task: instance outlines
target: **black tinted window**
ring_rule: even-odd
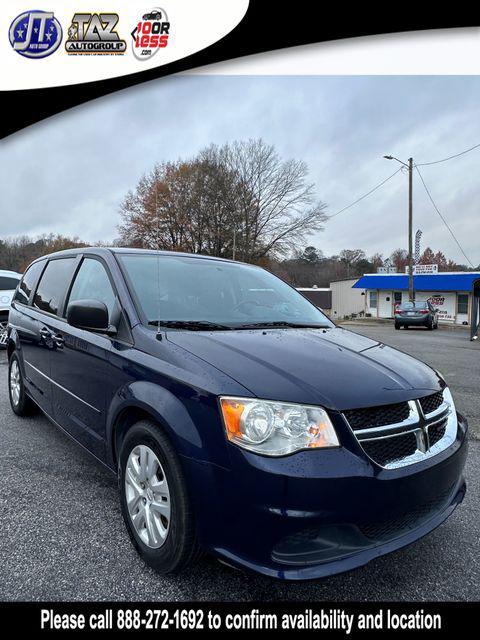
[[[44,260],[33,264],[29,267],[23,277],[20,285],[14,297],[15,301],[25,304],[28,304],[31,292],[44,266]]]
[[[0,276],[0,290],[3,291],[11,291],[16,289],[18,283],[18,279],[11,277]]]
[[[34,306],[39,309],[56,315],[70,280],[72,270],[74,261],[74,258],[63,258],[50,261],[47,266],[40,280],[33,302]]]
[[[106,271],[101,262],[95,259],[86,258],[83,262],[73,284],[69,298],[69,302],[85,299],[94,299],[105,303],[108,309],[110,318],[115,302],[115,294]]]

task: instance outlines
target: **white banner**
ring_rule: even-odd
[[[249,0],[131,0],[127,3],[110,0],[91,1],[67,0],[52,0],[30,3],[26,0],[11,0],[0,5],[0,90],[28,89],[81,83],[130,74],[176,61],[201,50],[220,40],[237,26],[247,11]]]

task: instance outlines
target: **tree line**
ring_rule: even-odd
[[[403,249],[396,249],[387,259],[377,252],[368,258],[365,251],[358,249],[344,249],[336,255],[325,256],[320,249],[309,245],[302,249],[294,249],[287,257],[263,256],[260,260],[252,261],[263,265],[293,285],[300,287],[310,287],[315,285],[319,287],[328,287],[330,282],[341,279],[359,277],[365,273],[375,273],[378,267],[388,264],[394,266],[398,272],[404,273],[408,260],[408,252]],[[33,238],[25,235],[0,240],[0,268],[22,273],[31,261],[39,257],[53,252],[72,248],[85,247],[89,244],[79,238],[50,234]],[[439,271],[468,271],[468,267],[447,259],[442,251],[435,252],[428,246],[420,257],[419,264],[438,264]],[[123,241],[117,240],[114,244],[121,245]],[[102,242],[95,245],[100,247]]]
[[[408,251],[399,247],[386,257],[379,253],[376,253],[369,257],[362,249],[345,249],[332,256],[325,256],[321,250],[312,246],[308,246],[304,249],[296,252],[289,258],[280,261],[276,261],[270,266],[273,271],[295,286],[309,286],[328,287],[331,281],[359,277],[366,273],[375,273],[379,267],[391,266],[399,273],[405,273],[408,262]],[[463,264],[458,264],[452,260],[446,258],[442,251],[434,251],[428,246],[419,258],[419,264],[437,264],[440,271],[467,271],[472,270]]]

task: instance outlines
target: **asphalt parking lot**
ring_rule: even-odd
[[[471,440],[467,469],[468,492],[465,501],[448,521],[430,535],[411,546],[349,573],[320,581],[305,583],[282,583],[230,569],[211,558],[205,558],[189,572],[176,577],[160,577],[146,567],[131,547],[121,518],[114,477],[110,474],[40,415],[29,419],[16,418],[8,404],[6,379],[7,370],[4,352],[0,352],[0,432],[3,468],[0,477],[1,530],[0,543],[0,600],[229,600],[233,601],[304,600],[322,601],[375,600],[410,601],[437,600],[480,600],[480,440]],[[440,369],[448,378],[458,405],[477,430],[479,410],[480,345],[468,342],[465,333],[442,330],[434,332],[406,331],[395,332],[391,326],[350,326],[352,330],[371,336],[410,352]]]

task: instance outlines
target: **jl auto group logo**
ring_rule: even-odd
[[[54,16],[54,12],[49,12],[37,10],[30,10],[23,13],[16,17],[12,23],[9,30],[9,40],[14,50],[21,55],[28,58],[43,58],[49,56],[57,50],[62,40],[62,29],[60,24]]]
[[[78,13],[73,16],[71,24],[68,30],[68,38],[65,44],[66,51],[70,54],[123,54],[126,50],[126,42],[120,38],[115,28],[118,22],[119,18],[118,14],[110,13]]]
[[[138,22],[131,34],[132,38],[132,49],[136,58],[140,60],[145,60],[151,58],[157,53],[159,49],[167,47],[170,33],[170,24],[166,12],[162,9],[157,7],[144,14]]]

